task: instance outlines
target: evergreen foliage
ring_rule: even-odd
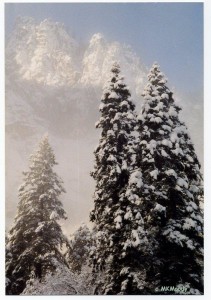
[[[66,254],[67,260],[70,266],[71,271],[73,272],[80,273],[82,269],[83,265],[89,264],[90,253],[91,253],[93,246],[93,242],[94,244],[92,233],[89,229],[87,225],[83,224],[72,234],[70,242],[70,247],[68,250]]]
[[[141,197],[141,214],[144,220],[144,227],[148,235],[150,243],[149,248],[148,266],[146,270],[146,292],[150,294],[155,293],[155,289],[164,286],[176,286],[181,284],[188,287],[190,293],[203,293],[202,277],[203,255],[203,224],[202,213],[200,207],[200,200],[203,196],[202,185],[202,179],[200,171],[200,165],[195,152],[194,147],[184,123],[180,121],[178,114],[181,109],[175,102],[172,94],[166,85],[167,80],[155,62],[151,69],[148,78],[148,83],[143,94],[144,98],[144,102],[141,113],[139,116],[140,145],[138,150],[137,163],[138,170],[135,171],[141,173],[141,180],[133,187],[132,193]]]
[[[184,294],[203,294],[203,216],[201,206],[203,199],[202,177],[199,162],[186,126],[179,118],[180,107],[174,101],[173,94],[166,85],[167,81],[157,63],[153,64],[148,77],[148,82],[143,92],[144,102],[139,116],[137,117],[130,93],[120,73],[120,67],[116,62],[111,69],[111,76],[104,88],[100,106],[101,116],[95,127],[101,129],[100,141],[95,151],[95,163],[94,170],[91,174],[96,183],[94,198],[94,207],[89,218],[94,224],[94,228],[91,232],[86,225],[82,225],[73,235],[70,243],[62,232],[59,220],[67,218],[60,199],[61,194],[65,192],[62,181],[54,171],[54,167],[57,163],[52,149],[46,135],[41,141],[38,149],[30,158],[29,172],[23,172],[24,180],[18,192],[19,199],[18,210],[14,223],[6,238],[6,291],[7,295],[32,294],[90,294],[119,295],[168,294],[179,293],[186,288]],[[167,286],[174,287],[176,291],[160,289]]]
[[[13,225],[8,236],[6,262],[7,294],[19,295],[24,290],[27,281],[33,276],[41,280],[45,277],[47,273],[55,271],[58,262],[66,264],[65,260],[61,252],[61,248],[64,243],[68,246],[67,240],[63,234],[60,226],[57,220],[66,219],[66,215],[59,197],[65,191],[62,185],[62,181],[54,171],[53,168],[56,164],[54,153],[48,141],[48,137],[44,136],[39,145],[38,149],[30,158],[30,164],[29,171],[24,173],[24,182],[19,189],[19,198],[18,211]]]
[[[96,127],[102,129],[100,141],[98,146],[95,151],[95,168],[92,174],[96,182],[96,188],[94,198],[94,209],[91,214],[91,219],[96,225],[96,253],[94,259],[94,267],[105,272],[104,280],[101,284],[101,294],[138,294],[142,288],[142,283],[143,275],[140,266],[141,257],[139,245],[142,241],[144,234],[142,226],[142,220],[139,210],[138,203],[129,200],[126,194],[130,173],[134,168],[136,160],[135,150],[138,139],[136,132],[137,119],[134,110],[134,105],[130,97],[130,93],[120,74],[120,67],[115,63],[111,71],[111,77],[104,89],[100,107],[101,117]]]

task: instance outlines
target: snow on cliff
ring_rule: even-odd
[[[73,230],[83,221],[87,222],[89,218],[89,210],[93,207],[92,196],[94,189],[94,183],[89,174],[93,167],[93,150],[99,138],[99,132],[94,125],[99,116],[98,109],[102,93],[102,87],[106,81],[113,62],[118,60],[126,83],[130,87],[130,91],[139,113],[141,102],[141,94],[147,78],[147,71],[139,56],[134,52],[130,46],[123,45],[116,41],[109,41],[100,33],[94,33],[87,46],[80,44],[69,32],[64,25],[47,19],[39,23],[29,17],[19,17],[16,22],[15,28],[6,41],[5,57],[6,61],[6,198],[7,227],[12,221],[16,212],[17,198],[17,189],[22,181],[21,175],[23,170],[27,169],[28,158],[44,133],[48,132],[58,163],[58,173],[63,179],[67,193],[64,199],[64,205],[70,220],[66,224]],[[199,112],[202,114],[202,108],[195,111],[192,104],[183,99],[186,103],[186,109],[184,115],[191,125],[192,133],[200,150],[201,143],[199,138],[202,134],[200,126]],[[201,104],[201,99],[197,97],[197,104]]]
[[[46,19],[38,24],[33,18],[21,17],[17,19],[15,28],[6,45],[6,58],[7,76],[11,75],[11,72],[15,73],[23,79],[28,80],[32,80],[36,82],[51,86],[75,85],[77,83],[88,85],[98,85],[102,86],[107,78],[109,72],[114,61],[119,61],[123,72],[130,79],[131,87],[134,91],[138,92],[143,86],[143,81],[146,77],[146,70],[139,58],[129,46],[119,44],[118,42],[109,42],[99,33],[93,35],[85,52],[79,44],[68,32],[63,24]]]
[[[14,64],[13,70],[22,78],[28,80],[33,80],[37,82],[49,85],[56,85],[73,84],[77,81],[78,77],[77,56],[78,44],[67,32],[63,24],[53,22],[48,19],[46,19],[37,25],[32,18],[18,18],[16,22],[16,26],[7,44],[6,51],[6,60],[7,64]]]
[[[63,179],[67,193],[64,199],[64,205],[71,222],[67,223],[72,229],[83,221],[88,221],[88,212],[92,207],[92,196],[94,188],[94,182],[89,175],[93,167],[93,150],[98,139],[99,132],[93,127],[98,117],[98,110],[102,89],[114,60],[119,60],[125,80],[131,87],[131,94],[138,103],[146,74],[145,67],[130,47],[114,42],[107,41],[103,35],[98,33],[93,35],[86,48],[74,39],[64,25],[47,19],[39,23],[29,17],[19,17],[16,22],[15,28],[6,41],[6,159],[6,202],[7,222],[9,227],[15,215],[17,202],[17,189],[22,181],[22,172],[27,168],[29,156],[44,133],[48,133],[58,161],[58,173]]]
[[[105,81],[107,81],[111,67],[114,62],[119,62],[121,67],[122,74],[125,74],[126,80],[132,91],[136,94],[140,96],[142,91],[144,81],[146,77],[146,70],[145,66],[141,63],[140,59],[134,52],[131,47],[126,45],[122,45],[117,42],[108,43],[105,39],[102,34],[98,33],[94,34],[90,41],[89,45],[84,55],[83,62],[83,71],[82,76],[80,81],[84,84],[103,85]]]

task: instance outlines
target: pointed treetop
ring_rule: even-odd
[[[38,147],[34,152],[34,153],[30,155],[30,160],[32,163],[32,167],[34,162],[40,160],[41,163],[45,162],[52,166],[55,165],[57,165],[57,162],[55,158],[54,152],[49,142],[49,138],[48,133],[45,133],[40,141],[38,145]]]
[[[108,79],[105,83],[103,89],[103,94],[101,99],[102,103],[105,99],[107,99],[106,102],[109,99],[118,99],[122,101],[123,101],[123,98],[119,95],[123,93],[124,93],[124,100],[127,101],[131,102],[130,95],[131,97],[131,95],[127,86],[124,82],[124,76],[122,76],[120,66],[118,62],[114,62],[111,69],[109,78]],[[102,105],[100,105],[100,110],[102,109]]]
[[[157,85],[165,85],[163,84],[167,83],[167,79],[164,74],[160,71],[160,67],[158,63],[156,61],[152,66],[148,75],[149,82],[154,85],[156,86]]]
[[[120,66],[119,62],[115,61],[112,66],[111,70],[114,74],[115,73],[119,74],[120,72]]]
[[[160,68],[160,64],[159,66],[158,62],[155,61],[152,66],[152,69],[157,69],[155,68],[159,69]]]
[[[41,141],[44,140],[49,140],[49,136],[48,132],[46,132],[41,139]]]
[[[39,146],[46,144],[49,144],[49,136],[47,131],[42,137],[39,143]]]

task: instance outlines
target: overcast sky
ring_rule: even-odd
[[[36,4],[32,3],[22,4],[9,3],[5,5],[5,11],[6,33],[10,32],[17,16],[30,16],[40,21],[46,18],[52,18],[53,21],[63,22],[77,38],[88,42],[93,33],[99,32],[103,33],[105,37],[111,40],[116,40],[122,43],[130,44],[135,51],[142,59],[147,66],[151,66],[154,61],[158,61],[161,66],[163,71],[167,74],[171,84],[175,85],[180,91],[198,91],[203,89],[203,3],[186,3],[120,3],[116,4],[112,3],[91,3],[87,4],[83,3],[70,3],[54,4],[56,3]]]

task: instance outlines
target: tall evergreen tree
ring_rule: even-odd
[[[95,222],[97,234],[96,235],[96,251],[94,259],[94,266],[99,269],[105,271],[105,276],[100,293],[105,294],[135,294],[142,289],[142,279],[143,275],[140,271],[139,264],[140,254],[137,250],[137,247],[141,242],[143,236],[142,225],[142,219],[139,213],[138,203],[134,201],[130,201],[126,195],[128,182],[131,170],[133,170],[135,161],[135,147],[138,138],[134,131],[137,124],[137,120],[134,110],[134,105],[130,97],[130,93],[120,74],[120,67],[115,63],[111,71],[111,77],[105,87],[101,101],[100,109],[101,117],[96,127],[102,129],[100,141],[95,151],[95,168],[92,174],[96,182],[96,188],[94,198],[94,208],[91,214],[91,221]]]
[[[58,222],[61,219],[66,219],[66,215],[59,197],[65,191],[62,185],[62,181],[54,171],[53,168],[57,163],[52,149],[48,141],[48,137],[44,136],[39,145],[38,149],[30,158],[30,164],[29,171],[24,173],[24,182],[19,189],[19,198],[18,211],[13,225],[8,235],[6,265],[7,289],[7,294],[12,294],[16,295],[21,293],[24,289],[27,281],[32,275],[42,280],[48,272],[54,272],[58,263],[65,263],[61,250],[62,245],[67,241]]]
[[[200,171],[200,165],[195,152],[194,147],[184,123],[180,121],[178,114],[181,109],[175,102],[172,94],[166,85],[167,81],[156,62],[152,67],[148,76],[148,83],[143,94],[144,98],[144,102],[141,113],[139,117],[140,143],[137,159],[137,172],[141,172],[140,181],[138,181],[138,186],[133,184],[132,194],[140,196],[141,202],[141,214],[143,218],[145,229],[148,233],[150,240],[149,250],[152,251],[148,259],[147,277],[146,289],[149,294],[155,293],[155,289],[164,286],[177,286],[181,284],[187,287],[190,294],[203,292],[202,274],[203,258],[203,224],[202,213],[200,207],[200,199],[203,195],[202,186],[202,177]]]

